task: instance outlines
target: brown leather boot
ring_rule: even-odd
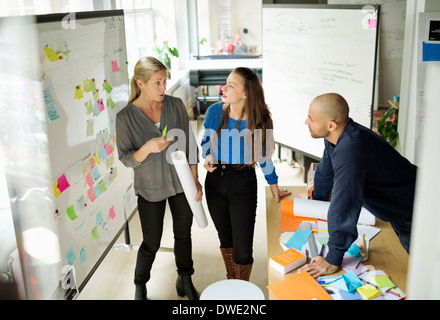
[[[253,264],[243,265],[235,264],[235,271],[236,279],[238,279],[242,280],[249,281],[250,276]]]
[[[220,248],[225,265],[227,273],[227,279],[235,279],[235,272],[234,253],[234,249],[232,248]]]

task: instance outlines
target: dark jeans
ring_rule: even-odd
[[[150,278],[150,271],[155,258],[156,253],[159,249],[163,230],[163,222],[167,200],[163,200],[158,202],[151,202],[146,200],[142,197],[138,195],[138,208],[142,230],[143,240],[138,252],[135,270],[135,275],[134,280],[135,284],[144,285]],[[193,219],[193,215],[184,193],[180,193],[167,199],[170,207],[173,221],[174,243],[174,252],[177,269],[179,275],[190,275],[194,274],[192,254],[191,228]]]
[[[409,253],[410,243],[411,232],[412,224],[410,219],[409,221],[391,222],[390,222],[403,247],[407,252],[408,253]]]
[[[234,248],[235,263],[244,265],[253,263],[253,241],[257,201],[257,184],[255,172],[254,168],[240,169],[235,170],[233,166],[227,165],[223,169],[221,164],[217,168],[213,173],[207,173],[205,184],[206,199],[209,211],[218,233],[221,248]]]

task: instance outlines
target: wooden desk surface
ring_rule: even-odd
[[[382,230],[371,240],[367,261],[363,261],[363,264],[373,266],[370,270],[383,270],[401,290],[406,293],[406,289],[408,265],[408,255],[401,245],[397,236],[389,223],[376,219],[376,227]],[[267,249],[269,258],[283,251],[279,241],[280,235],[279,227],[281,211],[280,203],[275,200],[271,193],[269,187],[266,187],[266,208],[267,230]],[[296,273],[296,269],[291,271],[285,275],[268,266],[268,284],[272,284],[282,280]],[[293,193],[289,196],[282,199],[285,200],[292,200],[300,195],[306,193],[306,186],[281,187]],[[269,299],[275,299],[273,295],[269,292]],[[346,272],[341,270],[337,274]]]

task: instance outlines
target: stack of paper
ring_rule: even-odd
[[[298,267],[306,263],[307,259],[305,255],[298,251],[292,248],[287,250],[270,258],[269,261],[269,265],[278,271],[285,274]]]

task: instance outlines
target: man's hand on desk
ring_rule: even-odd
[[[306,271],[315,279],[321,276],[334,273],[338,271],[339,267],[328,263],[323,257],[319,256],[318,256],[311,259],[310,263],[298,269],[298,273],[305,271]]]

